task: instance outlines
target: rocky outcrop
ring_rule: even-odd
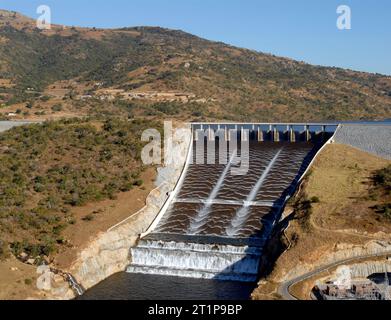
[[[276,276],[275,280],[278,282],[286,282],[292,279],[297,278],[314,270],[320,267],[334,263],[339,261],[356,257],[363,257],[363,256],[379,254],[379,255],[384,254],[391,252],[391,241],[372,241],[362,246],[350,244],[340,244],[336,245],[332,251],[326,251],[317,259],[316,263],[305,263],[303,262],[298,264],[293,268],[289,270],[285,270]]]
[[[42,265],[37,268],[37,273],[38,277],[36,282],[36,286],[38,290],[36,296],[29,298],[29,300],[38,299],[62,300],[66,300],[74,298],[77,292],[73,286],[70,284],[69,277],[71,276],[58,270],[54,269],[47,265]]]
[[[352,279],[365,279],[370,276],[374,274],[381,274],[386,272],[390,273],[391,271],[391,261],[368,261],[370,262],[356,263],[358,264],[348,265]],[[340,269],[345,267],[346,269],[346,266],[342,266],[337,269],[336,273],[337,275],[339,271],[340,273]]]

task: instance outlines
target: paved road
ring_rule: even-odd
[[[391,255],[391,251],[387,252],[370,255],[359,256],[338,261],[328,265],[319,268],[313,271],[291,280],[281,284],[277,291],[281,295],[284,300],[299,300],[292,295],[289,291],[292,286],[296,284],[306,280],[314,276],[329,270],[330,269],[337,267],[341,265],[348,264],[353,262],[357,262],[359,260],[364,260],[372,258],[389,256]]]

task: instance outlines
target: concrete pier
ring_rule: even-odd
[[[278,128],[274,128],[273,133],[273,141],[276,142],[280,142],[280,135],[278,130],[276,129]]]
[[[227,129],[226,132],[226,141],[231,141],[231,137],[230,130]]]
[[[308,143],[310,141],[312,137],[311,132],[307,129],[305,132],[305,138]]]
[[[249,131],[244,129],[242,126],[241,131],[241,141],[249,141],[250,139],[249,135]]]
[[[292,129],[294,128],[290,128],[289,133],[289,141],[292,142],[296,142],[296,135],[294,130]]]
[[[208,131],[208,140],[211,141],[215,141],[215,133],[213,129],[209,128]]]
[[[301,141],[310,142],[310,141],[317,142],[323,141],[329,137],[330,133],[334,132],[337,128],[339,124],[315,123],[314,124],[308,123],[241,123],[237,124],[231,123],[196,123],[192,125],[194,130],[204,131],[204,137],[211,141],[216,141],[216,132],[221,131],[222,132],[220,139],[224,137],[227,142],[231,141],[233,137],[238,138],[243,141],[254,140],[260,142],[268,141],[273,142],[292,142],[292,143]],[[195,140],[199,139],[202,136],[195,135]]]
[[[260,128],[258,128],[258,132],[257,134],[258,138],[258,142],[262,142],[264,141],[264,137],[263,132]]]

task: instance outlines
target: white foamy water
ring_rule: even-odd
[[[246,205],[250,207],[250,206],[259,207],[270,207],[274,206],[274,203],[270,201],[251,201],[229,200],[224,200],[220,199],[210,200],[202,200],[194,198],[195,199],[181,198],[180,199],[176,199],[172,202],[177,203],[199,204],[201,203],[205,205],[211,205],[209,206],[218,205],[240,206],[244,206]]]
[[[142,241],[138,247],[132,249],[132,265],[128,267],[127,271],[135,273],[146,273],[164,275],[179,275],[183,277],[190,277],[210,279],[236,280],[241,279],[241,281],[256,281],[261,252],[259,248],[244,246],[218,245],[176,242],[150,241]]]

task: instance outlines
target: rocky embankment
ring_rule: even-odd
[[[391,259],[386,261],[369,261],[360,263],[352,264],[348,266],[350,273],[350,275],[353,280],[358,279],[358,280],[365,279],[372,275],[379,274],[384,274],[387,270],[387,274],[391,272]],[[333,273],[327,278],[332,279],[336,279],[341,272],[342,269],[346,269],[346,266],[341,266]]]
[[[363,245],[346,244],[342,243],[335,246],[334,250],[327,251],[322,254],[316,259],[316,263],[308,263],[301,261],[292,268],[288,270],[287,269],[279,270],[278,274],[275,274],[274,281],[282,283],[297,278],[312,271],[322,267],[339,261],[356,257],[385,254],[391,252],[391,241],[371,241]]]
[[[46,292],[45,297],[52,299],[71,299],[77,295],[78,288],[85,290],[94,286],[103,280],[114,274],[125,270],[131,261],[130,248],[134,247],[138,242],[140,234],[145,233],[157,216],[171,193],[174,189],[182,173],[186,159],[190,142],[191,135],[189,130],[189,134],[174,142],[174,149],[173,163],[158,169],[158,176],[156,182],[157,188],[150,193],[146,200],[146,206],[123,222],[107,231],[94,237],[88,245],[80,251],[77,258],[72,264],[70,268],[62,271],[64,281],[52,270],[48,268],[42,270],[42,274],[37,281],[45,284],[41,288]],[[73,290],[69,290],[70,286],[69,284],[73,284]]]

